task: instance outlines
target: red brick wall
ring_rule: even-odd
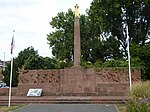
[[[0,96],[5,96],[9,95],[9,88],[0,88]],[[17,89],[16,87],[12,87],[11,92],[12,97],[13,96],[16,95]]]
[[[17,93],[17,95],[26,95],[29,89],[32,88],[42,88],[43,90],[43,95],[68,95],[72,96],[81,95],[81,96],[88,95],[113,96],[125,95],[128,93],[129,89],[129,81],[128,70],[126,69],[121,68],[115,69],[104,69],[98,70],[91,68],[87,68],[87,69],[80,67],[70,67],[72,68],[68,68],[59,70],[26,70],[20,71],[19,79],[19,83]],[[140,81],[140,70],[136,69],[132,69],[132,82],[136,82]]]

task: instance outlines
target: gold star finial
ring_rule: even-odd
[[[78,16],[79,18],[79,13],[78,8],[79,8],[78,4],[76,4],[75,9],[75,17],[77,17]]]

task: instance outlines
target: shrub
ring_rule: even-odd
[[[133,85],[132,90],[131,90],[129,95],[127,104],[128,112],[150,112],[150,88],[149,90],[150,85],[150,81],[145,81],[147,82],[143,82]]]

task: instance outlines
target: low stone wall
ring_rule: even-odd
[[[117,69],[103,69],[97,70],[93,68],[88,68],[76,67],[72,67],[70,68],[63,69],[57,70],[20,70],[19,79],[19,83],[17,91],[17,95],[25,96],[30,88],[32,89],[36,88],[43,89],[43,95],[56,96],[121,96],[126,96],[129,90],[129,82],[128,69],[119,68]],[[132,82],[137,82],[141,80],[140,75],[140,70],[136,69],[132,69]]]
[[[8,96],[9,94],[9,88],[0,88],[0,96]],[[11,91],[11,95],[14,96],[15,96],[17,91],[17,87],[12,87]]]
[[[110,83],[112,82],[108,83],[109,82],[105,83],[101,83],[96,85],[96,90],[94,91],[96,91],[98,96],[126,96],[128,94],[129,88],[129,83]]]

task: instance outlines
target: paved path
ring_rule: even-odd
[[[28,105],[22,108],[18,109],[12,112],[117,112],[117,111],[114,105],[108,105],[92,104],[31,104],[29,105]]]

